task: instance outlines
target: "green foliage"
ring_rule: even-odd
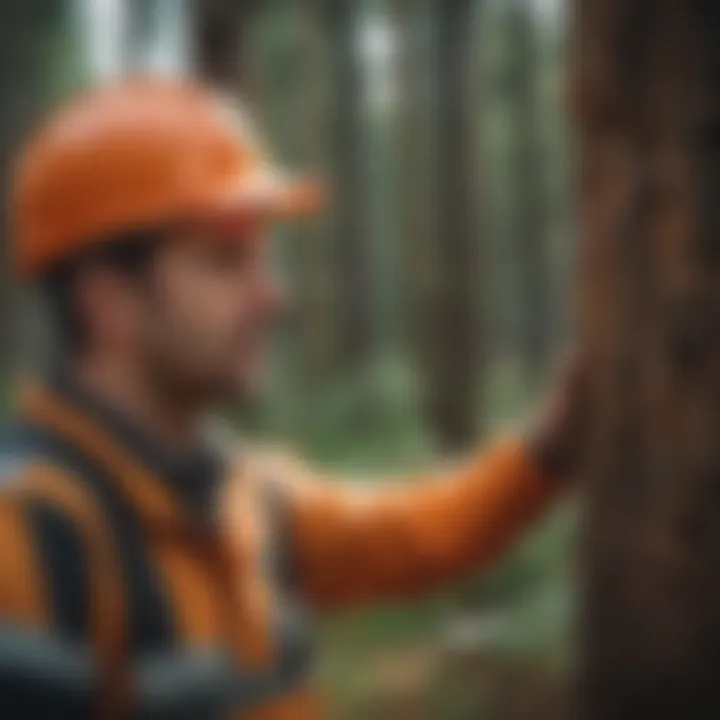
[[[384,357],[348,376],[334,376],[302,380],[294,375],[281,360],[273,378],[270,396],[258,421],[259,430],[270,436],[285,438],[319,460],[342,466],[361,466],[366,469],[395,467],[420,462],[432,454],[432,442],[420,403],[420,382],[411,365],[394,357]]]

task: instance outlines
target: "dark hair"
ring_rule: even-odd
[[[47,316],[51,324],[51,330],[62,354],[74,354],[81,350],[86,340],[86,330],[78,310],[76,293],[78,278],[87,268],[101,266],[123,275],[131,277],[143,275],[150,266],[160,242],[164,236],[164,232],[156,230],[126,233],[98,243],[91,249],[62,263],[47,274],[40,284],[42,298]]]

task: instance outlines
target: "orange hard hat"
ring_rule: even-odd
[[[134,79],[96,89],[71,102],[32,139],[20,161],[14,179],[13,214],[16,263],[21,275],[37,276],[90,247],[125,232],[186,219],[234,220],[254,213],[273,218],[310,214],[319,208],[322,196],[319,184],[307,179],[295,179],[271,165],[247,115],[207,88],[188,81],[161,79]]]

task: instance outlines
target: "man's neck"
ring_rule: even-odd
[[[196,443],[199,433],[201,411],[196,404],[182,397],[180,393],[175,393],[161,383],[152,381],[149,376],[127,363],[81,359],[72,363],[69,369],[78,384],[135,420],[161,441],[170,450],[179,454]]]

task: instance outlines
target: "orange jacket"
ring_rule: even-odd
[[[82,471],[50,454],[33,450],[12,475],[11,488],[0,501],[0,691],[13,691],[15,679],[3,673],[18,647],[3,636],[53,642],[52,658],[67,650],[55,646],[63,634],[52,631],[59,621],[87,627],[87,638],[99,675],[91,684],[107,711],[109,697],[116,703],[143,703],[142,692],[152,698],[153,676],[143,679],[148,663],[129,647],[132,595],[124,586],[149,572],[164,601],[162,613],[145,611],[157,626],[172,617],[171,637],[161,649],[186,657],[198,648],[221,647],[231,653],[223,671],[236,673],[255,692],[265,681],[266,692],[246,695],[235,703],[237,717],[314,719],[319,714],[304,669],[287,681],[279,679],[287,666],[280,617],[287,600],[328,608],[415,595],[480,567],[503,551],[547,505],[555,489],[541,474],[521,441],[510,439],[493,446],[465,467],[437,476],[385,486],[356,487],[315,474],[296,461],[244,457],[224,485],[220,509],[222,524],[217,536],[200,533],[193,518],[168,488],[101,426],[49,391],[37,390],[26,402],[24,416],[102,468],[112,486],[138,517],[138,525],[110,522],[107,503],[78,478]],[[82,550],[86,572],[86,619],[76,609],[79,601],[63,603],[51,589],[59,547],[72,544],[71,537]],[[291,568],[292,584],[287,584],[266,562],[268,548],[277,546],[281,533],[285,540],[284,562]],[[139,545],[135,535],[142,536],[142,562],[136,560],[134,575],[117,560],[123,547]],[[75,717],[97,717],[96,705]],[[288,647],[296,642],[288,630]],[[143,628],[152,636],[157,627]],[[139,574],[138,565],[151,570]]]

